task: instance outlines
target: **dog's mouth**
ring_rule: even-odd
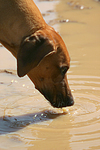
[[[64,98],[63,97],[59,95],[59,97],[58,95],[55,102],[51,102],[51,105],[54,107],[59,108],[71,106],[75,103],[74,102],[73,97],[66,96],[68,97]]]
[[[48,92],[47,91],[46,89],[44,93],[43,89],[42,91],[40,91],[44,96],[50,103],[53,107],[60,108],[64,107],[73,106],[74,104],[74,100],[72,95],[70,91],[69,93],[71,94],[67,95],[67,93],[65,97],[62,93],[60,93],[55,95]]]
[[[51,98],[46,95],[45,96],[46,99],[50,102],[53,107],[59,108],[66,107],[74,105],[74,101],[72,96],[70,96],[70,95],[65,97],[61,94],[60,93],[55,97],[57,98]]]

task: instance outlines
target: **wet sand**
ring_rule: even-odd
[[[77,1],[75,0],[71,1],[67,0],[53,1],[35,1],[37,5],[41,11],[43,16],[47,23],[51,25],[60,33],[66,44],[71,58],[71,66],[68,72],[68,76],[69,82],[75,101],[75,105],[72,107],[66,108],[66,113],[63,113],[63,111],[58,109],[54,109],[37,90],[35,90],[34,86],[26,75],[24,78],[19,78],[16,74],[16,60],[5,48],[0,45],[0,150],[18,150],[16,149],[26,150],[88,150],[88,149],[93,150],[100,149],[100,39],[100,21],[99,17],[100,13],[100,2],[95,0],[90,0],[86,1],[82,0]]]

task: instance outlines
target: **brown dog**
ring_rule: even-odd
[[[70,59],[65,45],[62,39],[58,33],[56,33],[54,29],[46,24],[40,12],[33,1],[34,0],[0,0],[0,41],[17,59],[17,72],[19,77],[23,77],[27,74],[28,76],[32,81],[35,85],[36,89],[38,89],[45,97],[51,104],[54,107],[62,108],[63,107],[70,106],[74,104],[73,98],[68,84],[66,75],[65,75],[70,66]]]

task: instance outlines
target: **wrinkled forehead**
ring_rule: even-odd
[[[69,69],[70,65],[70,59],[68,54],[67,56],[65,52],[64,54],[64,50],[63,52],[61,48],[57,48],[57,51],[51,53],[44,58],[39,65],[39,67],[43,69],[43,70],[46,69],[46,70],[51,69],[51,70],[57,68],[55,69],[59,68],[58,69],[63,66],[68,66]]]

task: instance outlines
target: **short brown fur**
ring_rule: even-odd
[[[36,89],[38,89],[45,97],[51,104],[54,107],[62,108],[63,107],[70,106],[74,104],[73,98],[68,84],[67,79],[66,73],[70,66],[70,60],[68,52],[63,40],[62,39],[58,33],[51,27],[47,25],[42,16],[39,10],[33,1],[34,0],[0,0],[0,42],[16,57],[17,61],[17,72],[19,77],[21,77],[27,74],[28,76],[35,85]]]

